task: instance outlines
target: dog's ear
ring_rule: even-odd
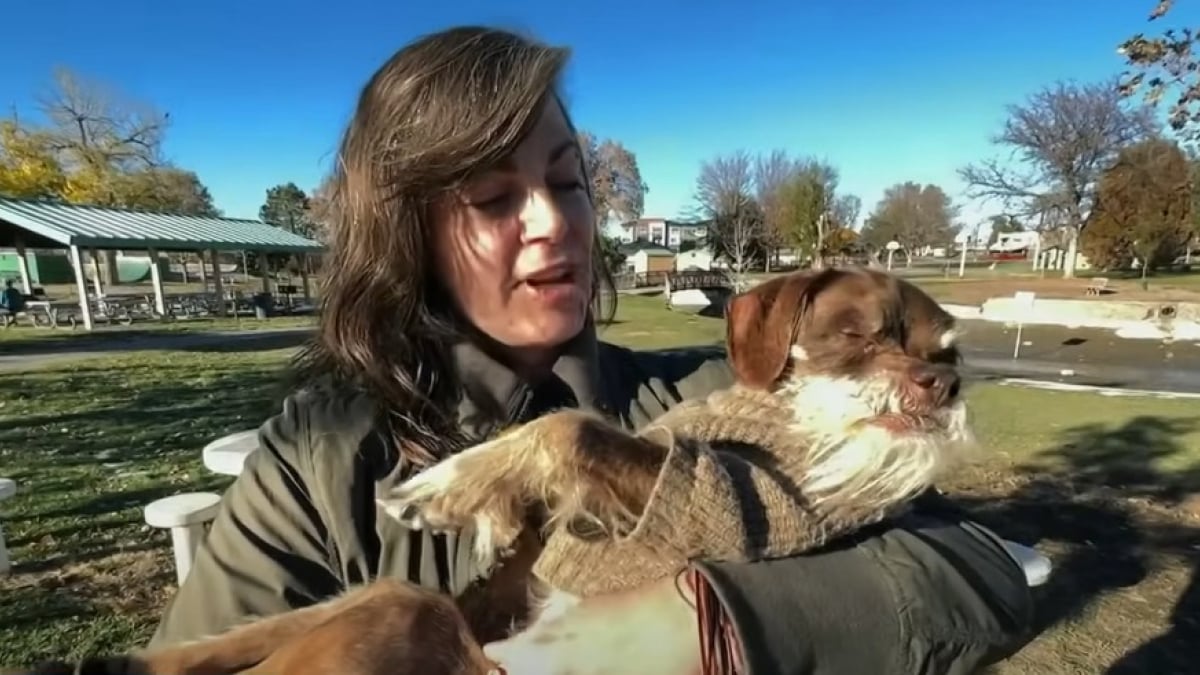
[[[733,297],[727,308],[727,345],[728,355],[738,382],[751,388],[769,389],[778,381],[787,363],[803,316],[812,297],[816,291],[823,273],[789,274],[767,281]]]

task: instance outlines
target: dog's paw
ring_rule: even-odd
[[[380,502],[386,513],[410,529],[425,529],[435,532],[471,531],[475,538],[474,547],[479,560],[493,560],[496,552],[510,546],[519,534],[525,517],[515,482],[505,479],[496,460],[507,449],[501,440],[476,446],[431,466],[392,489]]]
[[[389,491],[388,496],[380,501],[387,514],[408,528],[441,531],[456,530],[472,524],[478,504],[464,490],[463,455],[457,455],[427,468]]]

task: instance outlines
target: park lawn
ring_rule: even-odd
[[[276,316],[261,321],[252,317],[203,317],[165,321],[139,321],[129,325],[97,323],[90,334],[80,326],[72,330],[69,326],[52,329],[41,327],[34,327],[25,322],[0,330],[0,355],[6,351],[31,350],[43,351],[63,345],[63,349],[77,348],[86,343],[128,340],[171,334],[228,331],[278,330],[315,326],[316,318],[310,315]]]
[[[14,572],[0,584],[0,664],[129,647],[146,639],[174,586],[168,534],[142,525],[141,507],[154,498],[186,490],[219,490],[232,479],[210,474],[201,466],[200,448],[215,436],[257,425],[278,408],[280,370],[290,350],[254,352],[150,351],[116,357],[105,356],[33,370],[0,373],[0,474],[18,480],[22,492],[0,505],[0,516],[12,549]],[[1172,608],[1187,586],[1195,563],[1196,523],[1177,502],[1195,490],[1200,462],[1200,430],[1196,402],[1124,398],[1021,389],[981,381],[968,390],[983,450],[975,465],[946,485],[952,496],[1006,535],[1053,553],[1059,570],[1052,583],[1040,592],[1040,618],[1048,632],[996,672],[1006,674],[1101,672],[1130,650],[1170,628]],[[603,329],[604,338],[637,347],[714,343],[723,333],[722,321],[663,309],[660,298],[623,298],[618,322]],[[1176,624],[1200,619],[1195,607]]]

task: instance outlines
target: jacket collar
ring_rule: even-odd
[[[450,354],[464,392],[458,406],[459,422],[464,433],[475,439],[484,438],[503,426],[527,421],[553,408],[572,407],[603,413],[608,410],[600,368],[598,342],[593,322],[589,319],[582,331],[566,345],[547,378],[535,384],[526,381],[510,368],[494,358],[471,340],[463,339],[452,347]]]

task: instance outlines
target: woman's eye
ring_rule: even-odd
[[[561,191],[568,191],[583,190],[585,185],[578,179],[571,179],[566,181],[551,183],[552,190]]]
[[[863,337],[862,333],[854,329],[845,328],[840,331],[843,336],[850,338],[861,338]]]
[[[504,192],[496,195],[476,200],[470,202],[471,206],[479,210],[488,211],[493,211],[504,208],[512,199],[511,193]]]

